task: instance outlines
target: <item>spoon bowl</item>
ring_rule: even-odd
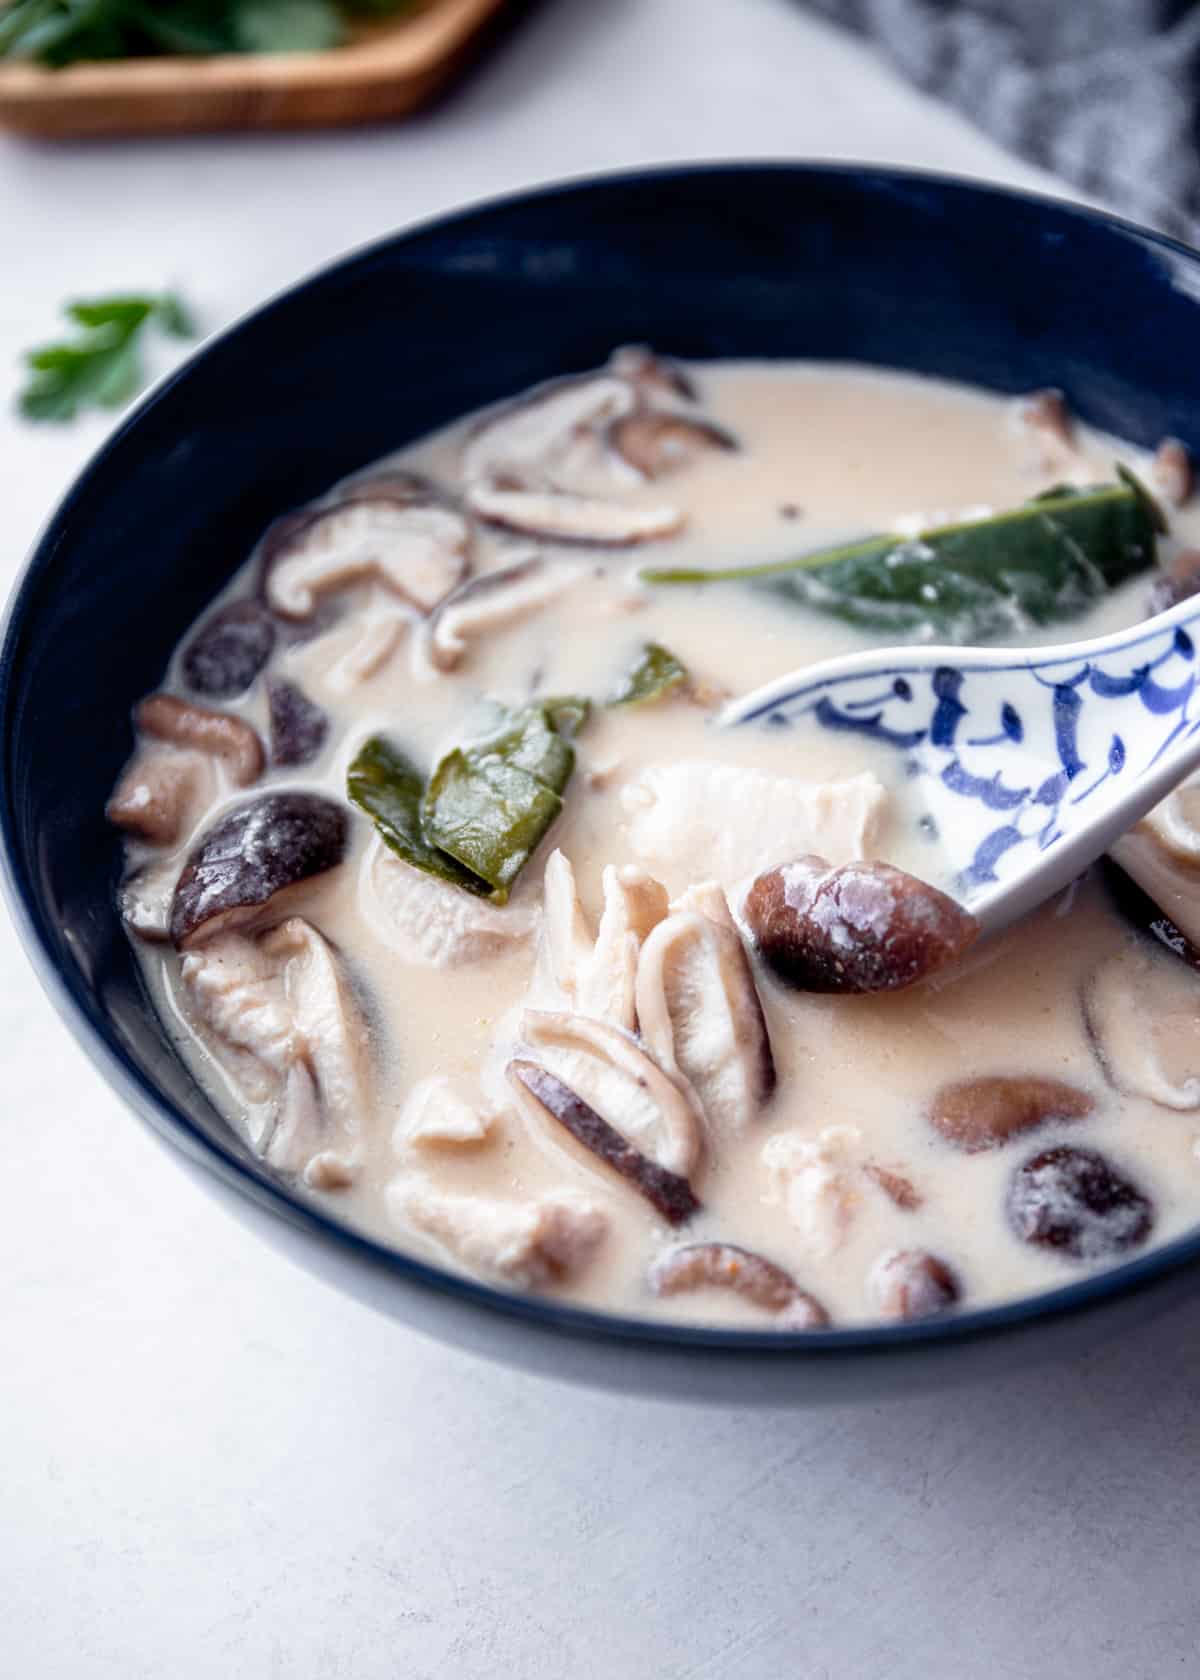
[[[718,718],[722,726],[788,727],[802,718],[891,747],[905,756],[934,832],[954,870],[957,895],[987,934],[998,931],[1066,886],[1191,773],[1200,768],[1200,654],[1200,599],[1192,598],[1128,629],[1090,640],[1034,649],[927,647],[873,649],[792,672],[730,703]]]

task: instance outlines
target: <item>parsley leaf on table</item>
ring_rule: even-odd
[[[71,340],[37,348],[25,354],[30,377],[17,402],[24,417],[36,421],[68,422],[84,407],[118,408],[135,395],[144,382],[141,342],[147,323],[154,321],[165,333],[175,337],[192,337],[196,333],[187,309],[178,295],[168,293],[156,296],[116,296],[70,303],[64,312],[83,331]]]

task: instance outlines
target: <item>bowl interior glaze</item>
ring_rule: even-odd
[[[131,746],[130,706],[158,682],[170,649],[276,514],[321,492],[335,479],[451,419],[544,378],[599,365],[617,343],[642,341],[679,358],[747,357],[844,359],[944,377],[1011,393],[1059,384],[1083,420],[1148,447],[1168,433],[1200,446],[1200,259],[1179,246],[1093,212],[950,180],[882,170],[781,164],[713,167],[608,178],[501,201],[389,239],[300,284],[210,343],[139,405],[83,473],[50,520],[12,604],[0,666],[0,824],[15,912],[44,978],[77,1034],[145,1119],[299,1258],[403,1317],[490,1354],[622,1387],[756,1400],[875,1390],[861,1368],[886,1359],[889,1386],[914,1372],[975,1370],[967,1350],[1019,1326],[1065,1346],[1068,1316],[1188,1285],[1200,1238],[1186,1238],[1111,1272],[1034,1299],[933,1324],[789,1336],[647,1325],[510,1297],[377,1248],[291,1200],[220,1121],[150,1011],[112,903],[119,849],[102,816],[105,799]]]

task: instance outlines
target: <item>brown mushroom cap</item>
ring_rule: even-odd
[[[228,699],[246,692],[270,656],[276,639],[275,625],[263,606],[255,600],[243,599],[230,602],[208,617],[187,643],[182,656],[183,673],[189,688],[209,699]]]
[[[290,680],[276,678],[269,681],[268,688],[272,763],[284,766],[297,766],[309,763],[319,754],[327,736],[330,721],[327,713]]]
[[[978,923],[961,905],[926,882],[880,862],[853,862],[832,869],[822,857],[806,856],[757,876],[744,903],[744,916],[765,962],[783,982],[801,991],[854,994],[903,989],[964,954],[978,935]]]
[[[1009,1225],[1017,1238],[1034,1246],[1051,1248],[1084,1262],[1108,1259],[1145,1241],[1154,1223],[1154,1204],[1139,1186],[1124,1176],[1099,1150],[1062,1145],[1039,1152],[1016,1169],[1010,1182],[1006,1204]]]
[[[347,826],[345,808],[326,798],[298,790],[266,794],[230,811],[202,836],[187,860],[176,887],[171,912],[170,933],[177,947],[257,919],[264,907],[281,892],[339,864],[344,854]]]
[[[928,1115],[935,1130],[948,1142],[967,1153],[977,1153],[1003,1145],[1012,1138],[1051,1121],[1072,1121],[1086,1118],[1094,1108],[1093,1097],[1076,1087],[1054,1079],[1026,1076],[982,1076],[942,1085],[933,1098]]]
[[[868,1294],[881,1317],[890,1320],[910,1320],[936,1315],[953,1307],[961,1297],[961,1287],[952,1269],[937,1256],[920,1249],[888,1251],[879,1257],[868,1278]]]

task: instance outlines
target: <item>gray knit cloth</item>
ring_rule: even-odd
[[[955,106],[998,141],[1135,219],[1200,243],[1200,5],[1194,0],[895,0],[808,0],[810,9],[873,40],[891,64],[923,90]]]

